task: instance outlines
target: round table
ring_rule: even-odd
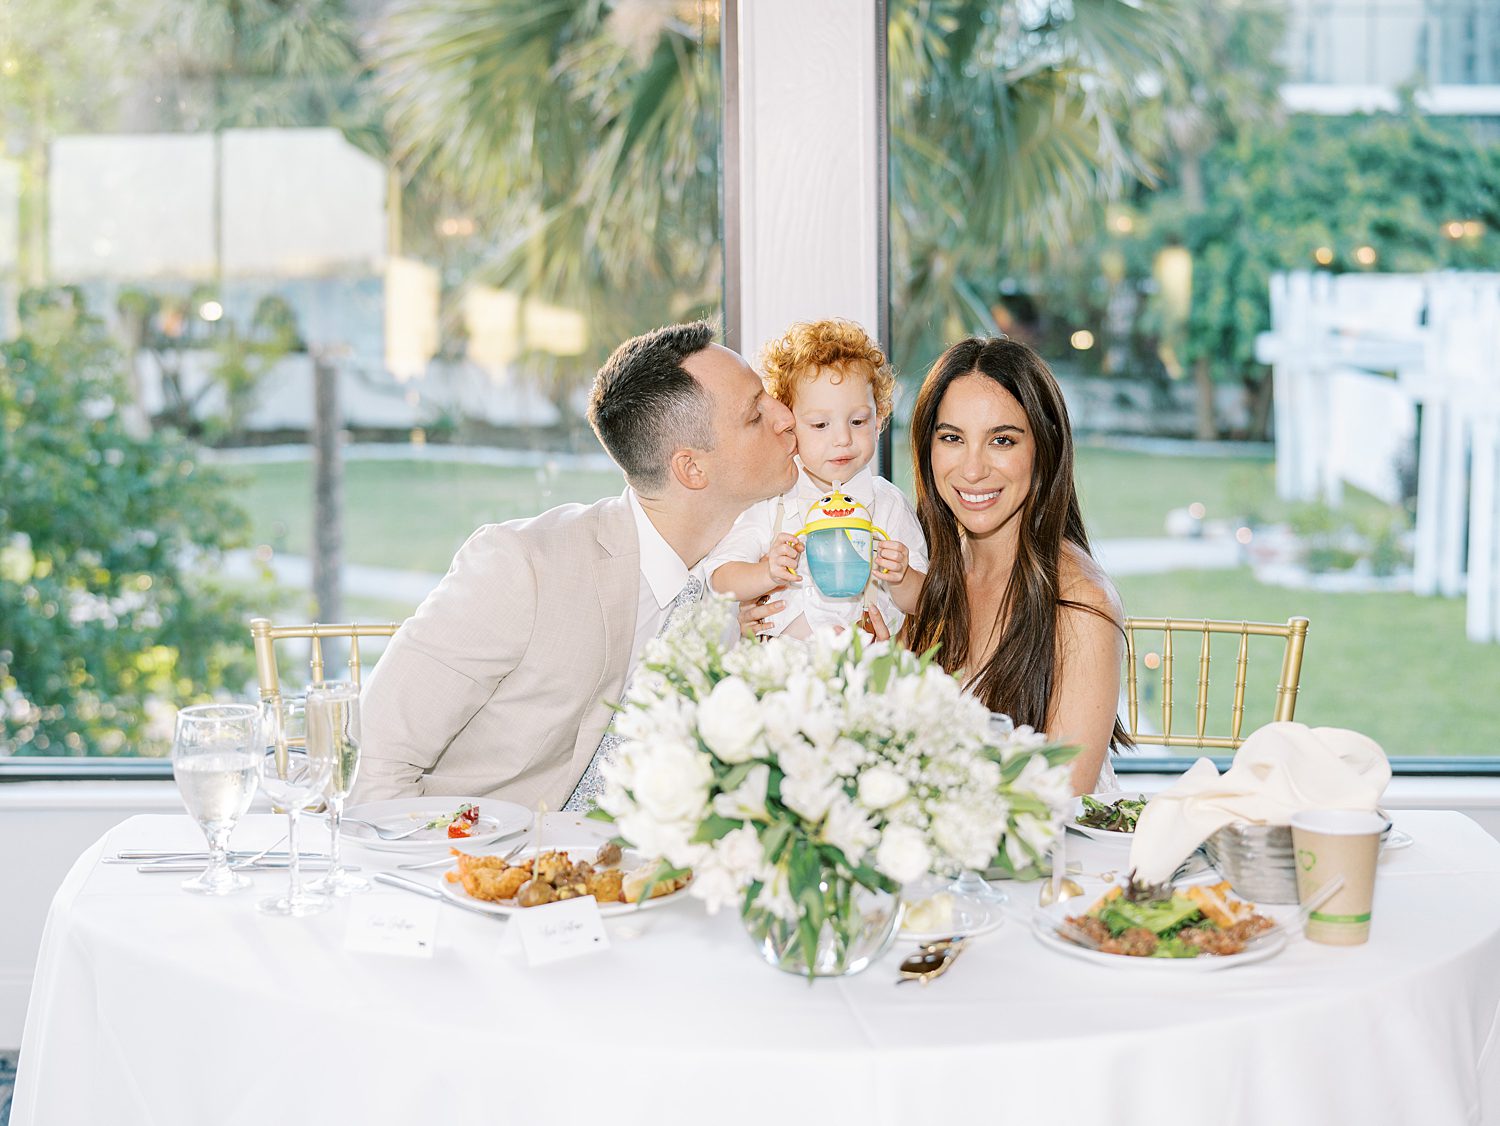
[[[412,1124],[452,1119],[512,1123],[928,1123],[1293,1124],[1500,1124],[1500,844],[1458,813],[1397,813],[1415,845],[1383,857],[1369,945],[1334,949],[1295,939],[1273,960],[1210,974],[1096,966],[1046,949],[1018,922],[976,940],[948,974],[929,985],[894,985],[901,946],[861,976],[808,983],[762,964],[732,913],[709,918],[694,900],[608,922],[610,949],[573,960],[530,968],[509,923],[440,905],[436,950],[428,960],[346,951],[347,904],[306,920],[263,917],[253,904],[286,876],[258,873],[256,893],[212,901],[179,892],[179,878],[99,863],[120,848],[202,847],[197,828],[183,817],[139,816],[122,823],[79,860],[52,904],[28,1015],[11,1126],[74,1126],[87,1122],[160,1126],[261,1126],[272,1121]],[[1124,865],[1123,849],[1070,836],[1070,854],[1089,874]],[[263,847],[283,832],[280,820],[257,815],[236,829],[235,847]],[[552,814],[548,838],[581,842],[599,834],[597,824]],[[406,858],[350,848],[366,873]],[[1035,886],[1011,885],[1016,903],[1031,904]]]

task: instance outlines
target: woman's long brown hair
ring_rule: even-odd
[[[1066,405],[1055,377],[1041,357],[1026,345],[1006,339],[969,338],[950,347],[934,364],[922,384],[912,415],[911,430],[918,515],[927,543],[931,565],[915,612],[906,623],[907,646],[918,654],[938,645],[937,662],[948,671],[968,670],[971,691],[992,711],[1005,712],[1016,722],[1044,732],[1056,674],[1057,620],[1061,609],[1079,609],[1109,617],[1099,608],[1060,597],[1060,564],[1065,540],[1092,556],[1075,491],[1073,442]],[[970,374],[984,375],[1013,395],[1025,412],[1034,444],[1031,487],[1018,515],[1017,558],[996,617],[1005,624],[992,658],[979,670],[970,667],[971,614],[965,579],[961,525],[938,491],[931,458],[940,405],[953,381]],[[1133,744],[1117,717],[1112,740],[1120,748]]]

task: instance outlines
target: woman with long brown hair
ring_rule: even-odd
[[[918,515],[929,545],[930,569],[917,609],[905,624],[904,643],[918,653],[938,645],[936,660],[949,671],[961,673],[970,691],[991,709],[1083,749],[1073,764],[1072,783],[1078,794],[1097,789],[1111,746],[1128,746],[1130,741],[1116,714],[1124,643],[1119,595],[1092,557],[1075,490],[1072,434],[1062,392],[1046,363],[1028,346],[1008,339],[969,338],[952,346],[937,360],[923,382],[911,419]]]

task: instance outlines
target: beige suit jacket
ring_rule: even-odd
[[[553,810],[561,808],[592,757],[611,716],[607,702],[621,698],[634,634],[640,577],[638,537],[628,501],[622,495],[590,505],[564,505],[532,519],[482,527],[460,548],[445,578],[398,631],[366,682],[362,697],[362,755],[353,801],[425,794],[500,797],[534,808],[541,799]]]

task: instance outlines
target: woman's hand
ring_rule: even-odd
[[[756,599],[740,603],[739,618],[741,636],[761,640],[768,634],[771,628],[770,618],[785,608],[786,602],[779,600],[774,600],[774,596],[784,590],[785,586],[779,586]]]
[[[876,553],[873,562],[876,572],[882,580],[891,585],[899,584],[906,576],[909,565],[909,551],[903,543],[893,540],[878,540]]]
[[[886,641],[890,639],[890,632],[887,624],[878,608],[871,603],[866,609],[863,625],[865,625],[876,641]]]
[[[775,537],[766,558],[768,578],[776,590],[782,589],[788,584],[802,583],[802,578],[797,572],[799,557],[805,549],[801,541],[789,533],[780,532]]]

